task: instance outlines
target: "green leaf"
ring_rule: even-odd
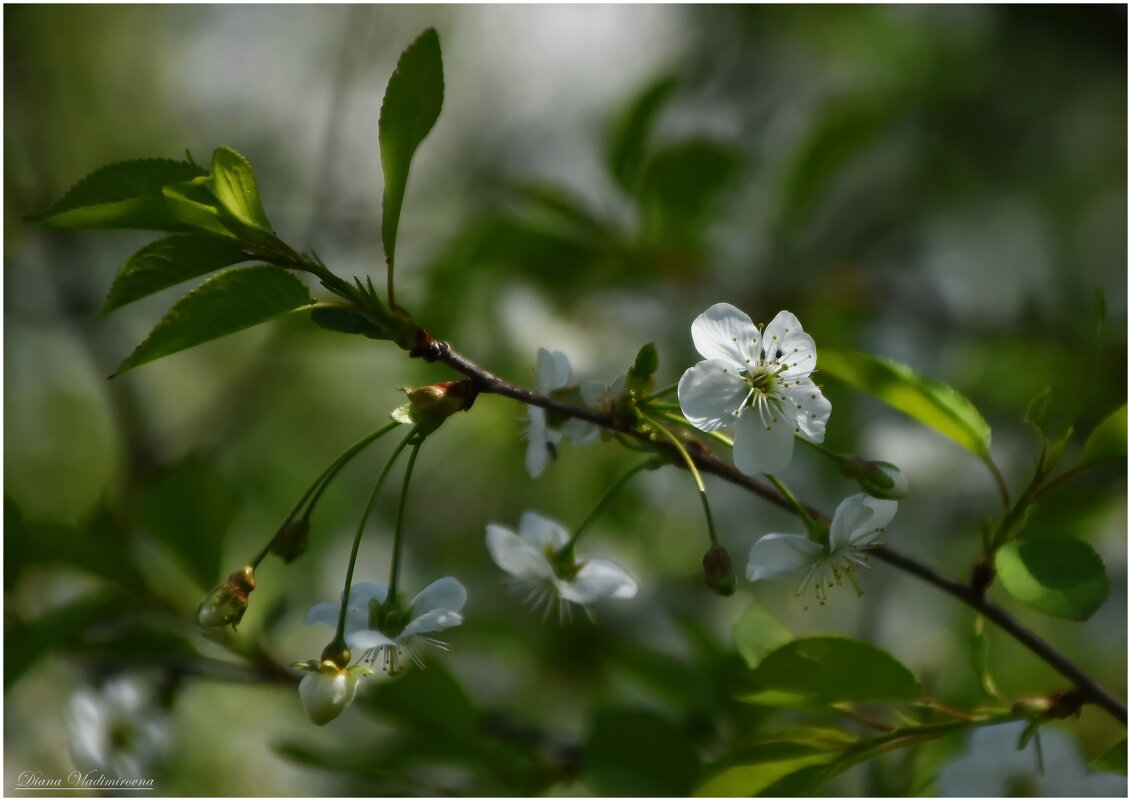
[[[909,669],[885,651],[860,640],[831,636],[820,636],[795,640],[764,656],[749,678],[755,690],[794,693],[831,703],[912,700],[917,699],[922,694],[918,682]]]
[[[713,141],[697,139],[671,145],[655,153],[646,166],[640,195],[648,232],[653,238],[665,241],[688,241],[696,239],[704,226],[713,217],[714,203],[737,173],[741,158],[734,149]]]
[[[303,283],[291,273],[281,268],[265,264],[228,270],[210,278],[179,301],[120,366],[114,376],[140,365],[258,324],[311,303],[309,292]]]
[[[169,197],[163,191],[165,187],[186,182],[207,174],[199,165],[167,159],[142,159],[108,165],[82,179],[48,210],[29,217],[28,221],[56,228],[128,228],[176,231],[206,231],[226,235],[227,231],[216,215],[204,207],[176,197]]]
[[[983,459],[988,459],[991,436],[990,427],[972,403],[950,386],[920,374],[903,364],[857,352],[823,348],[819,356],[819,369],[858,390],[871,395],[945,435]]]
[[[606,164],[610,174],[616,183],[630,195],[637,194],[642,170],[655,121],[679,84],[678,76],[670,75],[660,78],[635,97],[609,127],[606,144]]]
[[[1014,598],[1032,608],[1049,615],[1072,620],[1086,620],[1104,603],[1108,594],[1108,581],[1102,560],[1092,547],[1083,541],[1069,537],[1042,537],[1008,544],[999,549],[995,556],[995,566],[1002,585]]]
[[[382,167],[385,181],[382,222],[382,239],[388,264],[393,264],[400,213],[407,184],[410,163],[416,150],[435,124],[442,106],[444,87],[442,56],[437,32],[430,27],[403,52],[387,87],[379,118],[379,141]]]
[[[972,658],[976,674],[979,679],[982,690],[987,696],[996,700],[1001,700],[1002,696],[996,685],[991,673],[989,663],[989,642],[985,629],[984,618],[980,615],[975,617],[972,644]]]
[[[261,203],[252,167],[246,158],[230,148],[222,147],[215,150],[213,154],[211,176],[209,180],[209,187],[214,196],[219,200],[224,209],[242,223],[269,233],[272,229]]]
[[[1127,739],[1125,738],[1090,763],[1092,770],[1127,775],[1127,758],[1128,746]]]
[[[182,282],[249,259],[238,242],[230,238],[203,234],[174,234],[149,244],[134,254],[118,272],[100,314],[104,315],[119,307]]]
[[[216,584],[220,576],[224,538],[239,508],[239,492],[209,461],[193,453],[180,462],[150,477],[140,489],[136,501],[136,519],[144,530],[164,545],[181,563],[195,582],[206,591]]]
[[[745,797],[756,796],[776,785],[787,777],[805,769],[809,769],[826,764],[832,757],[828,754],[814,754],[812,755],[783,760],[730,767],[698,787],[694,792],[694,797]]]
[[[364,315],[351,307],[334,304],[320,304],[311,310],[311,320],[320,327],[335,332],[353,334],[361,334],[370,338],[379,339],[388,337]]]
[[[584,749],[583,780],[600,796],[686,796],[694,786],[700,771],[699,761],[687,736],[665,718],[650,710],[626,708],[603,708],[598,712]]]
[[[1089,436],[1086,442],[1084,450],[1084,462],[1093,462],[1110,459],[1124,459],[1127,454],[1128,431],[1127,426],[1127,405],[1123,404],[1108,415],[1099,423]]]
[[[751,602],[734,625],[732,631],[734,643],[739,653],[750,668],[756,668],[765,656],[793,640],[793,636],[789,630],[760,606],[757,602]]]

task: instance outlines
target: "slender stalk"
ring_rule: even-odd
[[[391,602],[395,602],[403,537],[404,521],[408,491],[414,467],[423,439],[418,438],[413,441],[413,446],[405,472],[398,506],[394,537],[394,543],[391,564],[388,597]]]
[[[766,472],[765,476],[778,490],[782,497],[786,499],[792,509],[805,524],[811,535],[817,533],[818,527],[816,523],[804,507],[793,494],[784,483],[775,476]]]
[[[703,481],[695,462],[678,438],[658,422],[641,413],[641,419],[649,423],[655,430],[667,439],[683,459],[695,481],[706,519],[709,537],[712,546],[717,546],[718,542],[708,499]]]
[[[651,393],[638,401],[639,404],[645,404],[653,400],[669,395],[677,390],[678,386],[678,383],[673,383]]]
[[[653,468],[656,464],[656,459],[649,459],[632,468],[616,482],[612,485],[574,532],[562,551],[572,550],[582,535],[603,510],[614,495],[637,474],[643,470]]]
[[[1010,505],[1010,497],[1006,483],[1004,478],[1000,471],[990,457],[986,456],[983,460],[993,477],[1004,507],[1008,509]]]

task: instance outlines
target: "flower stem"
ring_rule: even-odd
[[[796,513],[806,525],[811,537],[814,532],[818,531],[819,527],[803,506],[783,482],[779,480],[776,476],[766,473],[765,476],[774,486],[786,501],[795,513]]]
[[[295,518],[309,499],[311,500],[305,514],[308,518],[322,494],[339,471],[355,456],[367,446],[400,424],[396,421],[392,421],[360,439],[333,461],[319,476],[304,493],[285,519],[279,529],[260,552],[250,563],[253,568],[257,567],[270,552],[276,541],[288,524]]]
[[[404,477],[399,501],[395,528],[388,594],[387,598],[390,602],[395,603],[404,527],[403,523],[409,486],[414,467],[421,445],[424,441],[423,437],[418,437],[412,443],[413,447],[410,454]]]
[[[638,404],[645,404],[656,399],[667,396],[676,391],[678,387],[678,383],[674,383],[653,392],[645,397],[638,400]]]
[[[704,484],[698,468],[685,447],[674,434],[659,423],[641,412],[640,417],[669,441],[682,457],[696,484],[706,519],[710,541],[713,546],[718,545],[718,541]]]
[[[354,538],[348,563],[342,597],[342,601],[334,642],[345,649],[344,632],[345,622],[349,601],[350,592],[356,560],[362,536],[364,532],[366,523],[380,488],[396,460],[415,434],[415,427],[398,445],[390,457],[375,483],[367,501]]]
[[[710,438],[715,440],[728,447],[733,447],[733,439],[717,431],[707,432],[703,432],[682,416],[670,413],[661,413],[660,417],[694,430],[700,433],[704,433]]]
[[[561,550],[565,552],[572,550],[581,536],[598,516],[615,494],[632,478],[638,473],[646,469],[653,469],[657,464],[656,459],[649,459],[632,468],[614,484],[609,489],[592,510],[582,523],[576,529],[567,543]]]

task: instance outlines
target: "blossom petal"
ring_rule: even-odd
[[[317,725],[323,725],[336,718],[355,697],[359,677],[347,670],[337,674],[323,673],[310,673],[301,680],[299,690],[301,702],[309,718]]]
[[[598,426],[590,422],[575,418],[571,418],[564,422],[561,429],[562,434],[569,437],[574,447],[582,447],[591,443],[596,439],[599,433]]]
[[[308,612],[305,618],[305,623],[313,625],[318,624],[331,625],[336,626],[340,612],[340,604],[329,602],[322,602],[314,605]]]
[[[783,310],[779,312],[766,328],[763,344],[765,348],[767,361],[779,361],[785,368],[780,374],[783,378],[794,379],[808,377],[815,367],[817,357],[815,344],[811,336],[804,332],[798,319],[791,312]]]
[[[830,547],[835,551],[866,545],[874,540],[894,516],[898,508],[898,503],[894,501],[878,499],[865,494],[857,494],[847,498],[840,503],[835,511],[830,528]]]
[[[637,594],[638,585],[631,575],[617,564],[601,557],[584,561],[573,581],[555,581],[562,599],[581,604],[588,604],[603,598],[631,599]]]
[[[536,577],[547,578],[553,576],[553,570],[543,553],[508,529],[490,523],[486,528],[487,533],[486,540],[488,549],[495,563],[507,573],[518,578]]]
[[[545,413],[543,409],[533,406],[528,406],[528,424],[526,434],[528,441],[524,465],[529,475],[533,478],[538,477],[544,470],[548,463],[550,453],[547,445],[549,432],[546,425]]]
[[[812,442],[823,442],[827,421],[831,413],[831,404],[823,395],[819,387],[809,379],[799,379],[785,390],[787,400],[794,403],[797,408],[797,425],[802,435]]]
[[[706,359],[721,359],[742,366],[756,362],[762,336],[748,315],[729,303],[719,303],[712,306],[694,320],[691,327],[692,338],[697,351]]]
[[[566,386],[571,382],[572,372],[568,358],[562,351],[550,351],[544,348],[539,348],[537,355],[537,385],[539,390],[544,393]]]
[[[467,592],[464,586],[456,579],[452,577],[445,577],[435,581],[415,596],[410,603],[415,614],[420,615],[435,610],[459,611],[467,601]]]
[[[409,637],[429,632],[438,631],[461,624],[463,620],[462,615],[452,609],[434,609],[415,618],[407,624],[401,633],[397,638],[398,642],[403,642]]]
[[[566,545],[569,540],[569,534],[558,522],[529,511],[523,514],[519,522],[519,536],[531,546],[541,551],[548,546],[552,547],[555,551]]]
[[[385,634],[375,629],[368,628],[345,634],[345,639],[348,646],[352,649],[363,651],[376,648],[391,647],[396,647],[397,643]]]
[[[352,608],[355,605],[368,608],[370,601],[375,600],[379,603],[384,603],[388,594],[388,589],[383,585],[370,582],[363,582],[352,585],[350,592],[350,604]]]
[[[760,409],[751,409],[742,415],[735,429],[733,455],[736,467],[745,474],[776,473],[787,467],[792,457],[794,445],[794,423],[786,414],[779,412],[775,421],[771,412],[762,413]]]
[[[711,432],[735,423],[749,391],[747,384],[730,361],[719,359],[702,361],[685,371],[679,382],[677,389],[678,398],[684,415],[691,423],[702,431]]]
[[[824,550],[823,546],[802,535],[773,533],[762,537],[751,547],[746,574],[749,581],[755,581],[779,578],[792,575],[808,568],[819,560]]]
[[[588,407],[596,407],[608,389],[602,382],[590,380],[581,383],[579,389],[582,400]]]

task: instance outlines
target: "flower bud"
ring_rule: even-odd
[[[898,500],[904,497],[908,490],[908,483],[899,467],[889,462],[864,460],[859,457],[854,457],[844,462],[844,473],[857,481],[862,490],[873,497],[889,500]]]
[[[246,566],[229,574],[226,581],[214,588],[201,602],[198,608],[198,622],[203,627],[219,627],[231,624],[234,630],[248,608],[248,596],[255,587],[254,567]]]
[[[359,678],[356,672],[337,665],[330,661],[324,661],[315,672],[308,673],[299,683],[299,693],[304,710],[312,722],[316,725],[322,726],[339,716],[355,697]]]
[[[708,550],[703,558],[704,576],[708,587],[715,593],[727,598],[735,593],[736,583],[730,555],[726,548],[716,544]]]
[[[459,380],[405,390],[408,396],[409,402],[393,411],[392,417],[400,422],[416,425],[422,435],[431,434],[449,417],[457,412],[470,409],[478,392],[470,379]]]
[[[309,519],[305,517],[290,521],[277,533],[271,548],[271,553],[279,557],[287,564],[291,563],[305,552],[309,543],[308,536],[310,528]]]

